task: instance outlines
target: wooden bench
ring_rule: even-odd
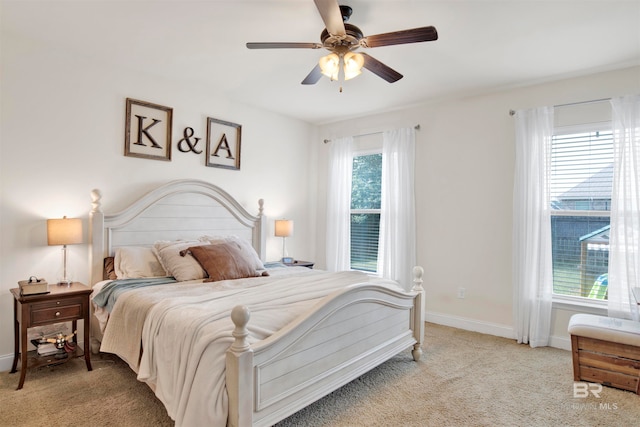
[[[640,323],[635,321],[585,314],[576,314],[571,317],[568,328],[571,338],[573,361],[574,380],[599,383],[608,386],[631,391],[640,394]]]

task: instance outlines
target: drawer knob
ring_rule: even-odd
[[[58,317],[62,314],[58,311],[58,312],[55,313],[55,316]]]

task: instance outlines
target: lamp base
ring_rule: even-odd
[[[73,280],[69,279],[69,274],[67,268],[67,245],[63,245],[62,251],[63,257],[63,265],[62,276],[58,281],[58,285],[61,286],[70,286]]]

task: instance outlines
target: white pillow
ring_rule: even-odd
[[[206,272],[194,257],[189,253],[181,257],[180,252],[192,246],[198,246],[210,243],[196,240],[180,240],[178,241],[158,241],[154,243],[154,251],[168,275],[172,276],[178,281],[184,281],[200,279],[207,277]]]
[[[118,279],[142,278],[153,277],[160,277],[167,276],[167,274],[154,253],[152,248],[148,247],[139,247],[129,246],[116,248],[114,260],[114,269]]]
[[[265,268],[259,256],[249,241],[233,235],[227,236],[205,236],[200,236],[199,240],[208,242],[210,244],[215,244],[232,242],[236,243],[241,251],[245,256],[247,258],[251,260],[253,268],[257,271],[263,271]]]

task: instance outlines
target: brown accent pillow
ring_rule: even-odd
[[[224,243],[220,244],[188,247],[188,250],[208,274],[208,278],[203,281],[207,282],[254,277],[261,275],[254,268],[252,260],[245,256],[236,244],[232,243]]]
[[[104,260],[103,280],[116,280],[117,276],[115,272],[115,264],[114,257],[107,257]]]

